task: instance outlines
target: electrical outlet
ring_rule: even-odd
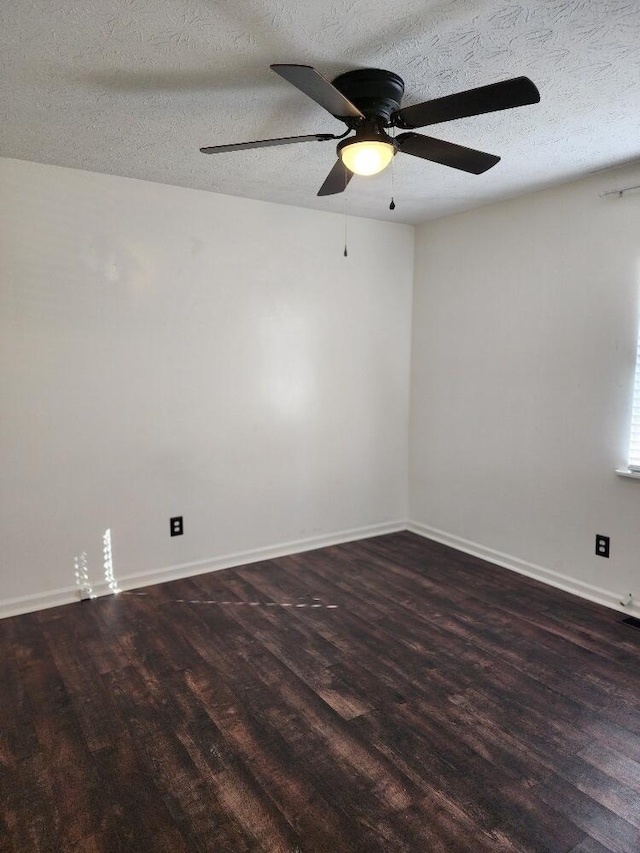
[[[595,551],[596,555],[607,558],[609,558],[610,546],[610,538],[611,537],[597,534],[596,537],[596,542]]]
[[[171,537],[183,535],[184,531],[183,526],[183,516],[175,517],[170,519],[170,533]]]

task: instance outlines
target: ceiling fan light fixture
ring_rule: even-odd
[[[360,140],[356,137],[352,140],[346,140],[339,148],[339,154],[345,167],[354,174],[365,176],[371,176],[384,170],[390,163],[393,158],[395,151],[393,143],[379,140]]]
[[[212,154],[305,142],[339,139],[336,161],[316,195],[327,196],[344,192],[354,174],[369,176],[382,172],[392,161],[396,153],[402,153],[480,176],[500,161],[500,157],[414,132],[415,129],[463,118],[534,104],[540,102],[540,93],[532,81],[523,76],[415,104],[405,108],[401,107],[405,83],[397,74],[383,69],[359,68],[341,74],[331,82],[311,66],[294,64],[272,64],[272,70],[337,119],[347,125],[344,134],[318,133],[204,147],[199,150],[203,153]],[[392,138],[384,131],[389,128],[401,128],[404,132]]]

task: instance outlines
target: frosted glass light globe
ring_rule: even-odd
[[[344,164],[352,173],[367,176],[377,174],[389,165],[394,155],[394,148],[391,143],[367,140],[346,145],[340,150],[340,155]]]

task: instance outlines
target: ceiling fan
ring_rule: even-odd
[[[403,80],[395,73],[379,69],[362,69],[346,72],[330,82],[311,66],[291,64],[272,64],[270,68],[348,126],[343,135],[325,133],[280,138],[200,148],[201,153],[210,154],[312,141],[340,140],[337,147],[338,158],[318,192],[322,196],[343,192],[354,174],[372,175],[384,170],[398,152],[414,156],[474,174],[480,174],[498,164],[500,157],[413,132],[413,129],[461,118],[537,103],[541,99],[538,90],[531,80],[523,76],[401,108],[404,86]],[[392,138],[386,131],[394,126],[405,131]]]

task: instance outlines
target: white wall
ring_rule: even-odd
[[[626,591],[640,599],[640,482],[617,477],[613,469],[626,465],[640,282],[640,192],[619,198],[600,199],[599,192],[640,183],[640,166],[601,174],[585,180],[426,225],[417,230],[413,326],[412,398],[410,453],[410,514],[420,531],[613,604]],[[609,561],[594,555],[595,533],[612,536]]]
[[[102,577],[101,533],[112,528],[116,575],[130,585],[387,529],[406,518],[407,458],[411,468],[409,515],[418,531],[613,604],[625,591],[640,597],[640,483],[613,474],[625,462],[640,283],[640,192],[620,199],[599,199],[601,190],[640,183],[640,167],[620,170],[420,227],[416,237],[410,454],[407,450],[413,228],[351,218],[349,259],[342,258],[342,217],[18,161],[0,160],[0,550],[0,615],[75,598],[73,557],[86,550],[93,579]],[[609,561],[593,554],[596,532],[613,537]],[[184,514],[186,536],[169,538],[168,518]]]
[[[351,218],[349,258],[342,257],[343,219],[339,216],[125,179],[3,159],[0,163],[1,425],[0,598],[7,613],[70,599],[74,590],[73,557],[85,549],[94,579],[102,574],[102,532],[112,529],[116,575],[121,579],[196,561],[230,562],[249,551],[354,536],[406,517],[407,452],[413,228]],[[169,516],[184,515],[184,537],[169,538]]]

